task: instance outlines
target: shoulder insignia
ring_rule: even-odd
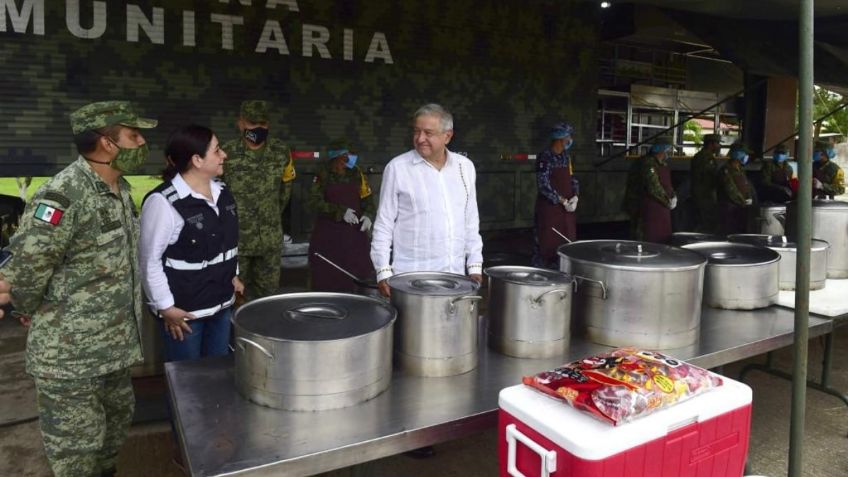
[[[61,206],[65,208],[70,208],[70,200],[66,197],[58,192],[52,191],[48,191],[44,193],[43,199],[46,200],[53,201],[57,203]]]
[[[36,208],[34,216],[37,219],[55,226],[55,225],[59,225],[64,214],[63,210],[56,208],[45,203],[39,203]]]

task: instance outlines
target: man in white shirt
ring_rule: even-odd
[[[373,230],[371,257],[377,273],[377,279],[381,293],[387,297],[391,293],[386,280],[396,273],[419,271],[433,271],[466,274],[478,282],[482,282],[482,241],[479,231],[479,218],[475,187],[476,173],[473,163],[464,156],[449,151],[446,147],[453,135],[453,119],[450,113],[437,104],[427,104],[417,110],[413,119],[413,149],[392,159],[384,169],[378,210]]]

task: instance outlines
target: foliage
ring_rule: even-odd
[[[846,101],[844,97],[839,94],[817,86],[815,88],[813,117],[816,119],[826,115],[841,105]],[[844,137],[848,136],[848,106],[823,121],[819,133],[833,133],[838,134]]]

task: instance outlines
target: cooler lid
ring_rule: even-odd
[[[710,265],[726,265],[730,266],[741,265],[752,265],[770,263],[780,260],[780,255],[775,251],[767,248],[746,243],[722,242],[701,242],[699,243],[685,245],[684,248],[697,252],[707,259]]]
[[[378,299],[357,295],[338,293],[311,292],[286,294],[267,297],[249,302],[238,309],[233,320],[236,327],[247,332],[257,334],[269,339],[297,341],[321,341],[334,340],[364,335],[382,328],[394,321],[397,314],[396,310],[388,304]]]
[[[650,441],[661,438],[673,431],[696,422],[702,422],[748,405],[752,402],[752,391],[747,385],[722,376],[722,385],[688,400],[646,416],[618,426],[613,426],[584,412],[575,409],[565,403],[522,384],[502,389],[499,394],[499,408],[541,434],[572,455],[585,460],[599,460],[618,454]]]
[[[735,234],[727,236],[730,242],[745,243],[762,247],[767,247],[774,250],[793,250],[797,249],[797,243],[790,241],[787,236],[778,235],[756,234]],[[828,248],[829,244],[825,241],[817,239],[811,239],[811,250],[818,251],[824,250]]]
[[[698,254],[682,248],[648,242],[613,240],[591,240],[587,241],[579,241],[563,245],[558,248],[558,254],[566,259],[592,263],[613,268],[644,270],[680,270],[697,268],[704,266],[706,262],[704,258]]]
[[[465,276],[450,273],[438,272],[409,272],[392,276],[388,280],[388,284],[392,290],[396,289],[409,294],[436,296],[458,296],[476,293],[480,285],[475,281]]]
[[[571,285],[573,278],[565,273],[547,269],[522,266],[497,266],[484,269],[485,274],[493,278],[497,278],[507,282],[524,285],[545,287],[555,285]]]

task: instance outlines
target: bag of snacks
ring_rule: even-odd
[[[620,424],[686,400],[722,384],[721,378],[703,369],[654,351],[648,351],[631,348],[622,348],[580,360],[555,369],[524,377],[523,383],[563,401],[576,408],[614,425]]]

